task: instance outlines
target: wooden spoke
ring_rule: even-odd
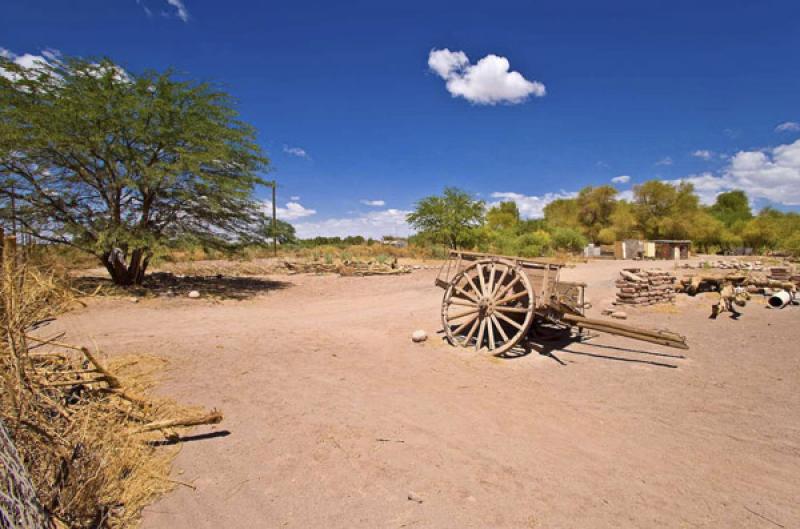
[[[518,313],[523,314],[529,312],[529,308],[511,307],[501,306],[497,306],[493,309],[498,312],[513,313]]]
[[[495,313],[497,317],[517,328],[518,330],[522,330],[523,329],[523,325],[509,318],[503,314],[498,312],[499,313]]]
[[[476,298],[471,294],[467,292],[460,287],[456,285],[453,285],[454,290],[459,293],[464,297],[476,303],[478,302],[478,299]]]
[[[480,322],[477,339],[475,346],[475,350],[478,351],[481,349],[484,335],[486,320],[484,317]]]
[[[469,342],[474,335],[479,325],[479,319],[476,317],[470,329],[470,330],[466,336],[464,341],[463,346],[467,346]]]
[[[470,315],[475,314],[479,312],[479,308],[473,308],[475,309],[465,311],[451,315],[449,315],[450,320],[451,319],[455,319]]]
[[[479,282],[481,289],[481,294],[483,298],[486,294],[486,286],[482,268],[480,263],[476,263],[476,268],[478,275]]]
[[[476,307],[476,303],[472,301],[463,301],[459,299],[454,298],[450,298],[449,305],[465,306],[472,307]]]
[[[503,305],[529,295],[528,291],[522,291],[517,293],[510,296],[504,298],[495,302],[496,305]]]
[[[494,281],[496,265],[493,261],[489,270],[489,277],[486,294],[487,297],[491,297],[494,289]]]
[[[480,297],[481,293],[481,292],[476,286],[469,274],[465,273],[464,275],[466,278],[469,284],[472,288],[475,293]]]
[[[502,337],[504,342],[508,342],[509,338],[503,327],[499,322],[494,314],[493,315],[492,313],[491,318],[494,324],[497,328],[499,332]]]
[[[493,320],[490,318],[485,318],[487,322],[488,331],[489,345],[489,350],[493,350],[496,348],[495,341],[494,329]]]
[[[506,295],[515,285],[521,281],[521,275],[517,274],[515,278],[507,285],[504,287],[502,291],[498,293],[495,297],[500,298]]]
[[[478,317],[478,315],[476,315],[469,319],[468,319],[463,323],[453,330],[453,334],[458,334],[463,331],[466,327],[476,321]]]
[[[508,266],[505,266],[501,275],[499,279],[495,285],[495,287],[491,292],[491,296],[494,297],[502,287],[503,286],[503,282],[508,272],[509,268]]]

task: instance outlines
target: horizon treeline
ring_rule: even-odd
[[[622,239],[684,239],[692,241],[694,251],[704,253],[732,252],[744,248],[752,248],[755,253],[777,251],[800,256],[800,214],[767,207],[754,214],[746,193],[739,189],[719,194],[711,206],[703,205],[692,184],[688,182],[673,184],[656,179],[634,186],[631,200],[620,199],[620,191],[609,185],[584,187],[575,197],[558,199],[545,206],[542,219],[523,219],[515,202],[502,202],[487,208],[484,201],[474,199],[462,190],[446,188],[442,196],[427,197],[419,201],[407,220],[418,231],[409,241],[421,245],[441,243],[451,247],[530,257],[550,255],[555,252],[580,252],[588,243],[609,244]]]

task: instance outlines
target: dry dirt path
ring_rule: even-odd
[[[125,300],[98,300],[61,320],[73,341],[94,338],[107,353],[157,353],[172,362],[161,390],[183,401],[224,410],[227,435],[184,444],[175,466],[175,478],[195,484],[197,490],[181,487],[145,511],[143,528],[437,528],[800,527],[800,350],[798,338],[799,307],[773,312],[754,302],[740,320],[707,320],[709,300],[682,298],[677,310],[651,308],[631,312],[631,324],[670,328],[687,335],[691,348],[683,359],[671,357],[685,352],[604,336],[554,352],[556,360],[536,353],[509,361],[449,348],[436,335],[441,291],[432,286],[434,271],[419,271],[407,276],[358,278],[299,276],[273,278],[291,284],[245,301],[154,299],[135,304]],[[613,295],[613,278],[623,262],[606,262],[566,270],[565,277],[587,281],[595,315]],[[426,328],[432,339],[421,345],[410,343],[410,332]]]

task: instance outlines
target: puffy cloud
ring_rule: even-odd
[[[302,198],[299,196],[291,196],[290,199],[291,201],[296,202],[300,200]]]
[[[515,104],[524,102],[531,95],[541,97],[547,93],[543,83],[526,80],[519,72],[510,71],[510,64],[507,58],[491,54],[481,59],[474,66],[463,51],[451,51],[447,49],[434,49],[429,52],[428,64],[432,71],[446,81],[446,88],[453,97],[462,97],[473,103],[493,105],[499,103]]]
[[[780,124],[776,126],[775,131],[778,132],[795,132],[800,131],[800,123],[796,122],[788,121]]]
[[[488,205],[492,207],[501,202],[506,201],[511,201],[515,202],[519,210],[521,216],[525,218],[542,218],[544,215],[544,207],[555,200],[565,198],[574,198],[578,193],[562,191],[558,193],[549,193],[539,196],[530,196],[512,192],[495,192],[491,193],[491,197],[499,200]]]
[[[683,181],[693,183],[703,203],[712,203],[719,192],[737,189],[741,189],[754,199],[763,199],[779,204],[790,206],[800,205],[800,140],[765,150],[741,151],[730,158],[729,162],[719,175],[708,173],[690,176],[669,182],[675,183]]]
[[[628,175],[621,175],[611,179],[612,184],[613,183],[622,184],[628,183],[631,179],[632,178]]]
[[[294,156],[302,158],[310,158],[306,150],[302,148],[298,147],[290,147],[284,144],[283,152],[288,154]]]
[[[666,156],[655,163],[655,165],[660,166],[669,166],[673,164],[673,160],[670,156]]]
[[[714,154],[712,151],[708,150],[701,149],[693,152],[692,155],[693,156],[707,161],[713,158]]]
[[[352,217],[332,218],[316,222],[303,222],[294,224],[298,236],[302,238],[309,238],[317,236],[325,236],[332,237],[337,236],[360,235],[377,239],[385,235],[400,236],[404,237],[411,234],[411,228],[405,220],[410,211],[394,209],[379,210]]]
[[[369,206],[376,207],[380,207],[385,206],[385,201],[383,200],[374,200],[362,199],[359,203]]]
[[[315,215],[317,210],[306,208],[299,203],[290,201],[291,202],[286,203],[285,207],[276,207],[276,216],[282,220],[289,221],[310,216]],[[271,213],[271,203],[268,205],[265,201],[265,206]]]

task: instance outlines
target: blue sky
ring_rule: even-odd
[[[796,211],[800,203],[800,1],[659,1],[383,2],[281,2],[182,0],[4,0],[0,22],[0,49],[18,61],[49,49],[86,57],[109,56],[131,72],[172,67],[186,77],[217,82],[236,97],[242,117],[259,129],[259,141],[271,158],[283,217],[295,224],[301,235],[405,234],[404,214],[420,198],[455,184],[491,202],[505,198],[516,200],[525,216],[537,216],[546,202],[588,186],[614,182],[626,197],[634,184],[653,178],[694,181],[706,201],[725,189],[745,188],[757,208],[769,204]]]

